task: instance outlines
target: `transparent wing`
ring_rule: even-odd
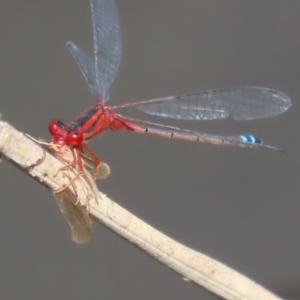
[[[94,60],[72,42],[68,42],[67,45],[71,53],[78,65],[92,93],[96,96],[98,100],[105,102],[109,100],[109,89],[117,73],[119,67],[122,47],[121,46],[121,40],[119,24],[117,11],[113,0],[91,0],[91,10],[93,31],[94,49]]]
[[[174,96],[127,104],[115,107],[117,108],[133,106],[149,114],[169,118],[187,120],[206,120],[223,119],[231,117],[235,120],[250,120],[271,117],[282,113],[288,109],[291,105],[291,99],[286,95],[279,91],[266,88],[249,87],[251,88],[242,88],[222,90],[214,90],[178,96]]]
[[[108,90],[116,75],[119,67],[122,49],[121,44],[120,28],[119,23],[117,10],[113,0],[90,0],[91,7],[93,31],[95,63],[96,81],[96,86],[97,84],[99,94],[106,100],[108,100]]]
[[[90,218],[85,208],[80,205],[80,203],[74,204],[70,195],[65,191],[58,193],[54,194],[57,201],[59,207],[62,213],[70,226],[72,235],[72,239],[74,242],[79,244],[86,243],[91,239],[92,223]],[[75,201],[76,203],[76,198]]]
[[[72,42],[68,42],[67,45],[72,55],[77,63],[82,74],[84,78],[88,84],[90,89],[93,94],[98,96],[100,92],[98,87],[96,83],[95,66],[93,59],[87,55],[84,51],[79,48]]]

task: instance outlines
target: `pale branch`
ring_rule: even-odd
[[[89,172],[85,171],[83,175],[69,187],[71,193],[95,220],[101,223],[150,255],[177,272],[185,279],[195,283],[215,294],[225,299],[246,300],[275,300],[279,298],[251,280],[211,258],[179,243],[155,229],[121,207],[98,190]],[[0,151],[3,156],[44,185],[55,191],[68,184],[69,180],[76,174],[76,170],[58,171],[64,164],[37,144],[5,122],[0,122]],[[74,202],[74,198],[69,200]]]

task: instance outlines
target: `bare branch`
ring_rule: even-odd
[[[180,274],[187,280],[192,281],[210,291],[226,299],[253,300],[274,300],[279,298],[251,280],[207,256],[189,248],[177,242],[153,228],[114,202],[105,195],[99,192],[89,172],[85,171],[82,177],[70,186],[70,201],[74,202],[73,196],[76,195],[76,200],[97,221],[103,224],[147,253]],[[75,170],[56,172],[64,165],[58,160],[35,143],[6,123],[0,121],[0,151],[3,156],[40,182],[54,191],[68,184],[69,178],[73,178]]]

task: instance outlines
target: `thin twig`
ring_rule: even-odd
[[[251,280],[222,264],[208,257],[177,242],[153,228],[114,202],[105,195],[98,191],[96,186],[89,173],[85,172],[84,176],[75,182],[70,188],[81,205],[85,206],[89,214],[97,221],[103,224],[147,253],[180,274],[187,280],[192,281],[210,291],[226,299],[245,300],[257,300],[261,299],[268,300],[278,300],[279,298]],[[40,182],[54,191],[67,184],[70,178],[74,177],[74,171],[69,171],[57,172],[63,165],[62,163],[31,140],[8,124],[0,121],[0,151],[3,156],[36,179]],[[94,195],[91,197],[87,201],[87,195]]]

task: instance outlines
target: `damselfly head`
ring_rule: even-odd
[[[48,129],[49,127],[49,129],[50,134],[54,136],[53,137],[52,141],[54,144],[61,145],[65,145],[65,144],[73,147],[77,147],[82,144],[83,138],[83,137],[82,133],[77,130],[70,131],[65,123],[57,119],[55,119],[50,122]]]

